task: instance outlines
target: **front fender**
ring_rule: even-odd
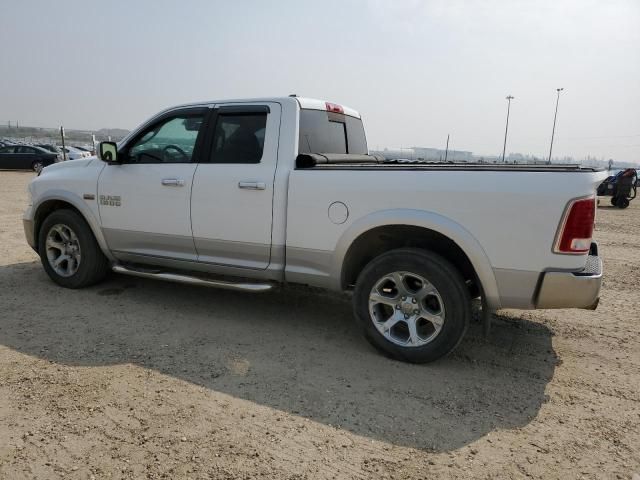
[[[105,239],[103,235],[99,220],[83,199],[78,195],[69,191],[57,189],[52,189],[38,197],[31,208],[34,220],[38,217],[38,210],[47,202],[55,200],[67,203],[77,209],[87,222],[102,251],[109,260],[116,261],[110,252]],[[35,235],[39,234],[35,231]]]
[[[372,213],[356,220],[341,236],[334,251],[331,272],[331,282],[336,289],[340,289],[344,260],[350,246],[359,236],[374,228],[395,225],[402,225],[420,227],[432,230],[446,236],[454,242],[465,252],[473,267],[481,284],[488,306],[492,309],[500,309],[500,299],[495,276],[488,257],[482,247],[469,231],[455,221],[436,213],[422,210],[404,209],[391,209]]]

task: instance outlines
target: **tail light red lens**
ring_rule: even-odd
[[[557,253],[584,254],[589,251],[591,244],[594,225],[596,204],[595,199],[593,197],[585,199],[574,200],[566,211],[556,243],[554,250]]]
[[[326,102],[326,110],[329,112],[344,114],[344,110],[342,106],[334,103]]]

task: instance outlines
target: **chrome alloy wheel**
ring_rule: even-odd
[[[419,347],[427,344],[436,338],[442,329],[445,319],[445,313],[444,304],[438,291],[427,279],[414,273],[404,271],[390,273],[379,279],[372,289],[369,296],[369,311],[371,319],[376,328],[386,339],[395,344],[405,347]]]
[[[51,227],[47,235],[45,244],[47,257],[49,264],[55,272],[57,274],[63,277],[71,277],[77,272],[81,261],[81,251],[78,238],[74,231],[66,225],[61,224],[57,224]]]

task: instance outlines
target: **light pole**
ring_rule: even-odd
[[[558,107],[559,99],[560,92],[564,89],[562,88],[558,88],[556,89],[557,93],[557,97],[555,111],[551,138],[549,155],[548,160],[548,164],[552,163],[551,162],[551,158],[553,143],[555,130]]]
[[[445,153],[445,156],[444,160],[446,164],[447,161],[449,145],[449,135],[448,133],[447,137]]]
[[[505,162],[505,158],[506,144],[508,128],[509,117],[510,109],[510,101],[516,97],[509,95],[505,98],[508,100],[508,105],[506,121],[505,133],[502,160],[504,164]]]

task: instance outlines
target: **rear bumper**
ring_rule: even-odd
[[[577,272],[546,272],[542,274],[538,291],[534,302],[535,308],[542,309],[572,308],[595,309],[599,300],[603,271],[602,262],[597,252],[597,245],[593,243],[585,268]]]

